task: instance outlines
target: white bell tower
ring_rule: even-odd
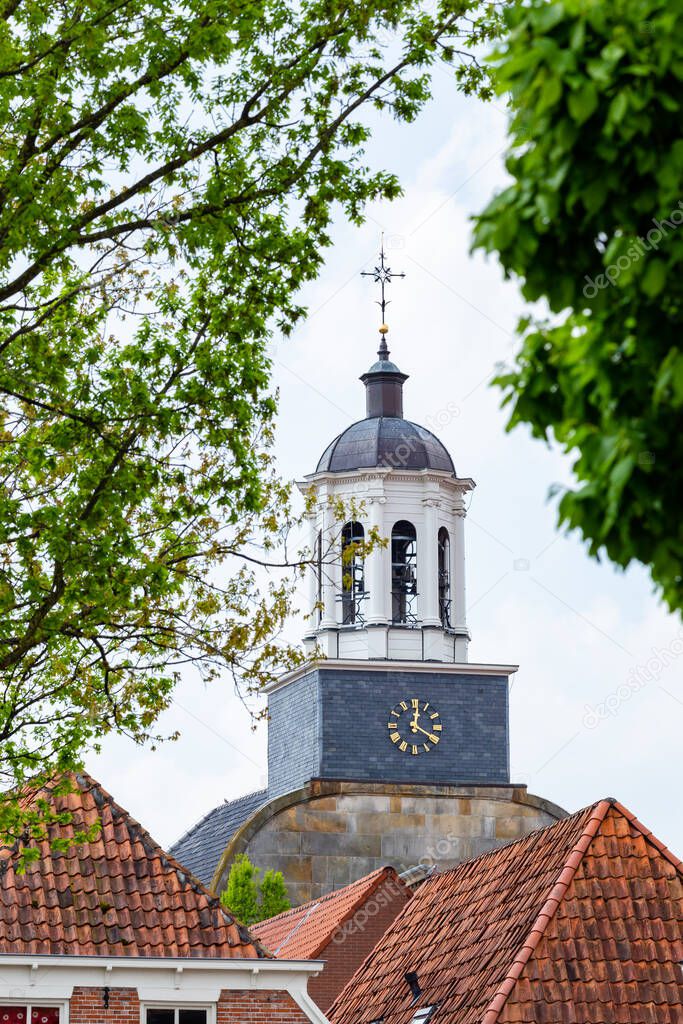
[[[327,659],[467,663],[468,632],[465,599],[465,535],[466,497],[475,485],[472,479],[458,477],[448,451],[433,433],[403,417],[403,384],[407,378],[389,358],[386,340],[387,326],[382,324],[378,361],[361,377],[366,389],[366,416],[334,439],[320,458],[316,471],[297,484],[304,494],[315,496],[315,508],[310,517],[310,549],[316,553],[317,565],[309,571],[309,602],[314,611],[305,643],[308,653],[318,649]],[[342,564],[342,550],[349,544],[367,538],[372,528],[387,541],[386,547],[376,546],[365,558]],[[361,510],[347,522],[339,522],[334,508],[341,504]]]

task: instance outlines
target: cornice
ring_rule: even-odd
[[[435,673],[450,675],[504,676],[509,677],[518,671],[519,665],[460,662],[456,663],[431,661],[343,659],[321,658],[306,662],[282,676],[274,682],[264,687],[264,692],[269,694],[303,677],[313,671],[327,668],[344,671],[394,672]]]
[[[368,483],[374,481],[429,482],[438,483],[458,493],[467,493],[477,486],[472,478],[453,477],[451,473],[431,469],[417,470],[407,470],[379,467],[350,471],[346,473],[320,472],[306,475],[303,480],[296,481],[297,487],[306,494],[311,488],[321,484],[337,484]]]

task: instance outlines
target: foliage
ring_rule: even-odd
[[[264,873],[260,888],[260,920],[265,920],[275,916],[289,909],[291,905],[282,873],[268,868]]]
[[[672,609],[683,608],[683,523],[679,509],[683,483],[683,432],[680,428],[683,403],[683,203],[683,123],[681,116],[683,68],[683,5],[665,0],[533,0],[510,10],[508,35],[495,61],[499,92],[510,95],[512,111],[507,167],[513,182],[476,218],[475,245],[498,254],[507,275],[519,275],[526,299],[546,299],[555,316],[521,323],[523,341],[516,367],[497,379],[512,410],[510,424],[528,423],[536,437],[554,437],[573,456],[577,486],[562,495],[560,521],[582,532],[595,556],[603,549],[621,567],[636,559],[650,566],[653,581]]]
[[[290,908],[290,904],[282,873],[271,869],[266,870],[260,883],[258,881],[260,870],[253,865],[246,854],[238,854],[231,867],[227,887],[221,895],[221,903],[241,922],[247,926],[274,916]]]
[[[259,869],[255,868],[245,854],[238,854],[231,867],[227,887],[221,895],[221,903],[242,923],[246,925],[252,924],[259,920],[257,881]]]
[[[101,823],[99,819],[90,825],[74,821],[72,813],[67,810],[56,810],[55,799],[75,791],[76,785],[72,774],[64,774],[37,791],[35,785],[24,788],[14,800],[5,802],[2,807],[2,819],[5,835],[14,840],[12,854],[15,870],[20,874],[25,872],[27,865],[40,859],[41,852],[38,843],[49,834],[51,850],[67,855],[77,845],[96,841],[101,833]],[[62,832],[62,827],[68,824],[72,826],[67,832]]]
[[[244,690],[256,689],[298,656],[278,642],[279,629],[291,608],[292,582],[279,578],[260,590],[255,572],[285,539],[292,523],[287,489],[274,478],[268,452],[274,404],[269,388],[268,335],[274,328],[287,335],[304,312],[295,299],[300,286],[319,272],[333,209],[358,222],[367,200],[399,194],[396,177],[364,165],[368,107],[411,122],[429,95],[429,71],[435,61],[459,62],[457,77],[464,91],[489,92],[481,68],[461,49],[496,30],[496,4],[474,17],[472,0],[441,0],[433,15],[417,0],[296,0],[217,3],[213,0],[89,0],[85,3],[7,0],[0,30],[0,331],[0,776],[7,787],[77,766],[88,748],[113,729],[145,743],[171,698],[181,665],[194,662],[207,680],[227,667]],[[0,813],[0,832],[14,819]]]

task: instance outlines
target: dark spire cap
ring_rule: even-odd
[[[386,341],[385,333],[383,333],[378,353],[379,360],[360,378],[366,388],[366,418],[383,417],[403,418],[403,384],[408,378],[408,374],[403,374],[395,364],[389,360],[389,352]]]

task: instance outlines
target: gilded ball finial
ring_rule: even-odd
[[[389,330],[388,324],[384,323],[379,327],[379,333],[383,335],[383,336],[387,334]]]

